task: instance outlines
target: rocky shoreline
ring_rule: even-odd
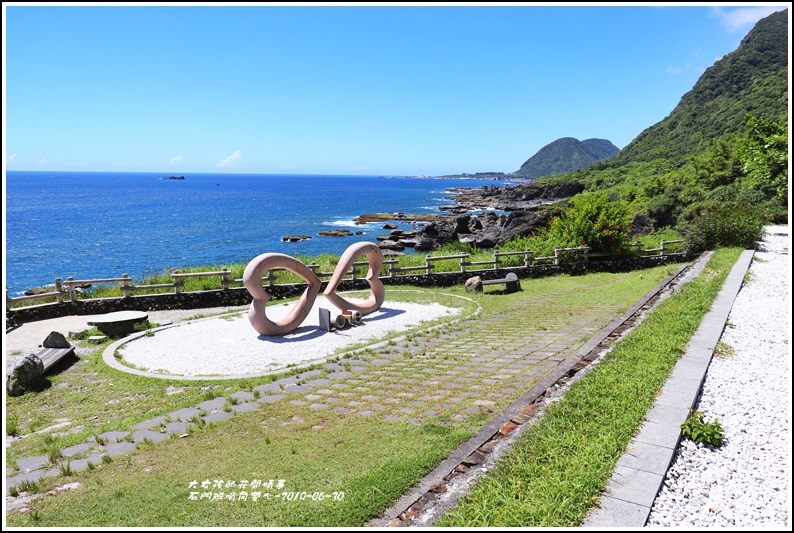
[[[442,214],[373,213],[361,215],[355,219],[356,224],[385,222],[384,229],[391,229],[389,235],[378,237],[380,248],[395,251],[411,248],[420,251],[431,251],[445,244],[456,242],[470,243],[479,248],[492,248],[500,246],[515,237],[529,235],[535,230],[546,225],[551,217],[559,215],[560,209],[552,206],[582,191],[583,187],[578,184],[566,186],[543,187],[531,184],[526,184],[498,186],[494,185],[471,188],[461,188],[451,189],[453,204],[441,207]],[[389,227],[389,222],[412,222],[420,227],[414,232],[406,232]]]

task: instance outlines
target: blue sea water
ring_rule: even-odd
[[[165,173],[8,172],[6,176],[5,221],[6,241],[4,282],[12,298],[31,288],[55,283],[54,278],[96,279],[118,277],[125,273],[138,280],[169,268],[246,263],[261,253],[274,252],[313,257],[322,253],[341,254],[350,244],[360,241],[376,242],[376,236],[389,233],[379,224],[354,225],[353,219],[361,214],[384,212],[429,213],[450,204],[448,189],[454,187],[474,187],[505,182],[365,176],[200,174],[185,174],[185,180],[163,180]],[[364,233],[349,237],[320,237],[319,231],[342,228]],[[313,239],[295,243],[282,242],[283,235],[311,235]],[[400,228],[417,229],[405,223]]]

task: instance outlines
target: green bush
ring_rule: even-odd
[[[605,253],[615,257],[625,253],[621,247],[629,241],[628,235],[631,228],[631,213],[626,204],[618,201],[609,201],[606,196],[602,195],[581,195],[574,200],[573,207],[561,216],[552,218],[546,237],[558,247],[571,247],[590,246],[590,253]]]
[[[685,228],[680,229],[685,241],[685,253],[696,254],[722,247],[740,246],[746,249],[752,248],[761,235],[763,224],[761,217],[752,209],[745,205],[733,204],[727,204],[719,206],[713,206],[697,217]]]
[[[723,429],[717,418],[712,422],[705,422],[703,412],[691,410],[687,419],[681,426],[683,436],[697,443],[715,447],[721,447],[724,441],[724,436]]]

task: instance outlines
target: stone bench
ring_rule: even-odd
[[[510,293],[515,292],[521,290],[519,279],[515,273],[511,272],[501,279],[487,280],[483,280],[482,283],[483,286],[489,285],[504,284],[505,286],[505,292]]]
[[[94,326],[107,336],[118,337],[125,336],[134,332],[137,324],[145,324],[148,320],[148,313],[141,311],[118,311],[101,315],[97,315],[87,322],[88,325]]]
[[[18,396],[29,390],[35,390],[39,385],[40,380],[45,373],[66,358],[75,355],[75,347],[70,344],[62,334],[52,331],[42,344],[42,349],[35,354],[31,354],[25,357],[18,362],[7,377],[6,389],[10,396]]]

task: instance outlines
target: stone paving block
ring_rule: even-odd
[[[62,456],[67,457],[71,457],[85,452],[91,449],[94,445],[87,443],[83,443],[63,448],[60,452]]]
[[[694,406],[700,391],[700,383],[696,380],[682,380],[668,379],[663,386],[656,400],[656,404],[674,407],[682,407],[688,409]]]
[[[298,378],[293,376],[293,377],[282,378],[271,383],[271,385],[274,384],[279,385],[282,387],[284,387],[288,385],[293,385],[300,381]]]
[[[641,426],[638,433],[635,437],[634,441],[673,449],[677,448],[681,433],[680,426],[686,419],[689,413],[689,409],[682,407],[676,407],[656,404],[646,415],[646,420]]]
[[[617,528],[642,528],[645,524],[649,515],[650,511],[648,507],[606,496],[602,496],[601,501],[602,507],[596,510],[589,515],[584,522],[581,527],[587,527],[608,529]]]
[[[608,482],[605,489],[605,494],[613,498],[651,508],[664,479],[664,474],[658,474],[621,466],[616,466],[611,478]]]
[[[336,403],[340,403],[342,400],[338,398],[334,397],[327,397],[323,400],[326,402]]]
[[[322,386],[328,384],[331,380],[332,379],[324,378],[317,378],[319,379],[310,380],[306,382],[308,386],[309,385],[313,387]]]
[[[113,442],[105,445],[104,449],[107,455],[113,456],[121,454],[136,449],[136,443],[126,442]]]
[[[370,410],[366,410],[362,411],[359,411],[357,414],[364,417],[371,417],[375,415],[375,412]]]
[[[330,379],[340,379],[345,378],[353,374],[351,371],[344,370],[340,370],[338,371],[331,372],[326,376]]]
[[[321,394],[325,395],[329,394],[333,394],[335,391],[328,389],[320,389],[314,392],[318,393],[316,394]]]
[[[307,392],[311,390],[313,387],[306,385],[289,385],[284,387],[283,391],[289,394]]]
[[[193,407],[187,407],[185,408],[179,409],[173,412],[169,413],[169,417],[173,420],[178,420],[183,421],[190,420],[194,416],[200,413],[200,409]]]
[[[296,377],[300,380],[305,380],[308,378],[313,377],[319,375],[323,373],[321,370],[311,370],[298,374]]]
[[[309,402],[307,402],[300,400],[291,400],[289,403],[293,405],[300,406],[305,405]]]
[[[369,363],[372,365],[382,366],[391,363],[391,360],[387,359],[374,359]]]
[[[401,420],[402,417],[400,415],[392,414],[388,414],[381,418],[386,421],[397,421]]]
[[[177,421],[178,422],[172,422],[168,424],[163,428],[163,432],[169,434],[174,434],[178,435],[186,433],[188,429],[193,426],[190,423]]]
[[[329,406],[325,404],[321,403],[313,403],[309,405],[309,407],[316,410],[320,410],[329,408]]]
[[[379,411],[385,410],[388,408],[384,405],[380,404],[372,404],[368,407],[370,407],[370,409],[378,410]]]
[[[71,471],[78,472],[84,470],[88,468],[89,464],[98,465],[102,462],[101,455],[89,457],[74,460],[70,461],[68,465]]]
[[[196,408],[203,411],[210,411],[223,408],[227,401],[225,397],[217,397],[210,400],[204,401],[196,405]]]
[[[341,413],[346,413],[350,412],[350,409],[341,406],[337,406],[332,409],[335,411]]]
[[[131,426],[133,430],[148,429],[158,426],[165,423],[165,416],[158,416],[148,420],[143,421]]]
[[[250,401],[254,399],[254,393],[247,391],[239,391],[229,395],[229,397],[234,399],[240,402],[246,402]]]
[[[282,399],[286,397],[286,394],[276,394],[270,395],[263,396],[256,400],[259,404],[268,403],[273,403]]]
[[[60,474],[60,470],[56,468],[44,470],[36,470],[20,474],[6,479],[6,494],[8,494],[10,487],[20,485],[26,481],[31,482],[37,482],[42,479],[55,476]]]
[[[49,457],[44,455],[39,456],[21,457],[15,460],[18,467],[19,471],[23,473],[40,469],[49,462]]]
[[[148,440],[152,442],[158,442],[170,438],[170,434],[148,430],[141,430],[133,433],[133,439],[135,443],[139,442],[143,442],[144,440]]]
[[[321,396],[317,394],[307,394],[303,396],[305,397],[304,398],[308,400],[318,400],[323,399],[323,396]]]
[[[246,402],[235,405],[231,407],[232,411],[240,413],[244,413],[253,411],[259,408],[261,404],[253,401],[251,402]]]
[[[99,438],[107,442],[111,442],[118,441],[122,439],[127,437],[131,433],[128,431],[109,431],[101,434],[97,436]]]
[[[221,421],[229,418],[233,416],[233,412],[221,411],[216,411],[218,412],[213,412],[206,415],[201,418],[207,423],[211,423]]]
[[[253,388],[253,390],[262,393],[266,393],[275,392],[277,393],[281,391],[281,385],[274,383],[269,383],[267,384],[261,385]]]
[[[668,448],[633,441],[628,446],[625,452],[618,460],[617,465],[628,468],[632,468],[662,475],[666,475],[668,469],[675,451]]]

